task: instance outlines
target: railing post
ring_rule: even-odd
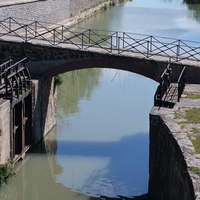
[[[112,46],[113,44],[112,43],[113,39],[112,38],[113,36],[111,34],[111,46],[110,51],[111,49],[110,53],[112,53]]]
[[[64,31],[64,25],[62,25],[61,36],[61,40],[63,40],[64,36],[63,37]]]
[[[119,45],[118,41],[119,43],[118,36],[118,32],[116,32],[116,47],[117,49]]]
[[[152,52],[152,48],[153,44],[152,46],[153,40],[153,36],[150,36],[150,52]]]
[[[82,32],[82,50],[84,45],[83,42],[83,38],[84,36]]]
[[[180,49],[180,40],[178,40],[177,48],[176,61],[179,61]]]
[[[28,39],[27,36],[28,38],[28,33],[27,32],[28,26],[26,24],[25,29],[25,41],[26,43]]]
[[[55,42],[56,38],[55,33],[55,28],[53,31],[53,42],[54,46],[55,44],[56,40]]]
[[[89,41],[88,41],[90,45],[91,39],[91,29],[89,29]]]
[[[12,18],[10,16],[9,18],[9,33],[11,30],[11,22]]]
[[[120,37],[118,37],[118,54],[120,54]]]
[[[125,33],[123,31],[123,45],[122,45],[124,49],[124,40],[125,36],[124,38]]]
[[[35,37],[37,37],[37,21],[35,21]]]
[[[150,45],[150,41],[147,41],[147,59],[149,56],[149,51]]]

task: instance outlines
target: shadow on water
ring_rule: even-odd
[[[117,194],[113,197],[102,195],[98,197],[92,197],[93,195],[89,193],[86,195],[83,194],[85,190],[84,188],[91,188],[101,172],[101,169],[93,172],[85,182],[85,185],[81,188],[77,190],[72,188],[72,190],[55,179],[64,172],[64,167],[58,162],[56,154],[64,158],[67,155],[71,156],[86,157],[110,157],[109,164],[106,171],[106,177],[114,177],[119,174],[120,174],[117,181],[122,182],[126,179],[128,179],[127,183],[131,186],[134,181],[138,182],[139,181],[141,185],[143,180],[139,180],[143,173],[148,173],[148,159],[139,159],[137,157],[148,156],[149,141],[148,139],[149,135],[146,133],[139,133],[128,136],[122,137],[120,141],[104,142],[59,141],[56,140],[56,134],[50,134],[39,144],[37,148],[32,149],[30,157],[32,157],[36,154],[40,154],[44,155],[41,163],[32,163],[35,167],[32,166],[32,172],[34,176],[31,181],[37,186],[41,185],[39,177],[43,177],[48,184],[41,187],[37,189],[40,195],[39,189],[41,192],[41,196],[44,197],[42,191],[48,191],[49,195],[47,196],[52,196],[56,197],[54,194],[62,193],[62,196],[69,196],[69,190],[72,199],[79,199],[72,197],[73,195],[78,196],[85,196],[91,200],[126,200],[130,199],[141,200],[148,200],[148,194],[140,194],[133,197],[129,195],[127,196],[121,196]],[[42,168],[38,169],[39,165]],[[127,168],[123,167],[127,165]],[[134,167],[133,169],[130,167]]]
[[[92,197],[88,200],[150,200],[148,194],[145,194],[140,196],[134,197],[130,197],[118,196],[118,198],[115,198],[103,196],[102,196],[98,198]]]

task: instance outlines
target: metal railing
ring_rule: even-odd
[[[162,99],[164,95],[167,91],[170,86],[171,82],[171,81],[170,77],[172,72],[172,68],[170,67],[170,63],[169,63],[166,68],[162,74],[160,78],[160,83],[154,96],[154,105],[157,106],[159,105],[160,107],[162,104]]]
[[[170,99],[163,99],[163,97],[167,95],[169,91],[168,90],[172,88],[171,83],[171,79],[170,77],[172,73],[172,69],[170,66],[170,62],[167,67],[164,71],[160,78],[160,83],[158,87],[154,96],[154,106],[167,106],[165,105],[176,103],[174,102],[179,102],[182,94],[185,87],[186,70],[186,66],[184,67],[183,68],[181,72],[177,81],[178,82],[173,82],[172,84],[174,88],[173,92],[171,93],[170,94]],[[175,100],[177,101],[174,101]]]
[[[6,99],[8,99],[13,100],[14,98],[18,99],[20,95],[22,95],[31,89],[31,78],[28,70],[25,66],[25,64],[26,58],[23,58],[23,59],[13,64],[12,60],[11,59],[1,65],[0,66],[0,96]]]
[[[178,103],[180,100],[180,98],[182,94],[185,87],[186,72],[186,65],[182,70],[179,77],[177,83],[178,81]]]
[[[86,50],[95,47],[104,50],[109,53],[116,52],[114,53],[122,54],[126,52],[138,53],[148,58],[155,56],[162,56],[169,57],[171,61],[175,61],[178,62],[185,59],[191,60],[200,61],[200,42],[197,42],[185,40],[179,40],[172,38],[161,37],[155,36],[151,36],[142,34],[119,32],[101,30],[85,29],[57,24],[51,24],[43,22],[33,21],[28,21],[28,22],[24,20],[11,18],[10,17],[0,21],[0,38],[3,38],[3,36],[8,36],[17,37],[21,41],[26,42],[30,42],[34,40],[39,40],[53,46],[60,45],[68,44],[72,45],[78,49],[82,49]]]

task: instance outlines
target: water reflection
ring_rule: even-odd
[[[66,166],[62,174],[58,177],[58,181],[63,183],[66,186],[77,192],[97,197],[102,195],[110,197],[116,197],[120,195],[129,197],[133,196],[138,196],[147,192],[148,183],[147,179],[148,175],[148,133],[137,133],[123,138],[118,142],[59,142],[58,156],[58,162]]]
[[[62,173],[57,176],[57,181],[74,191],[96,197],[104,196],[113,197],[117,197],[120,195],[129,197],[138,196],[147,192],[148,184],[148,150],[149,146],[148,131],[148,115],[145,114],[147,107],[150,109],[153,103],[152,93],[154,93],[157,85],[156,83],[138,75],[118,70],[103,69],[95,87],[93,87],[93,92],[88,101],[86,98],[81,98],[77,105],[82,109],[77,113],[66,117],[63,113],[61,107],[59,110],[59,118],[57,130],[59,134],[57,138],[57,161],[61,166],[65,166]],[[140,90],[145,87],[149,88],[143,92]]]
[[[135,1],[128,2],[122,7],[112,7],[104,12],[85,20],[77,25],[80,27],[90,28],[104,30],[122,31],[127,32],[138,33],[157,36],[172,37],[170,38],[184,39],[196,41],[200,41],[199,35],[200,31],[199,18],[199,4],[192,5],[184,3],[183,0],[173,0],[169,1],[159,0],[133,0]]]

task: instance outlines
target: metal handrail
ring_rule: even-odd
[[[11,101],[15,98],[19,98],[19,96],[30,90],[31,86],[31,78],[28,70],[25,66],[25,62],[27,58],[24,58],[19,61],[13,64],[12,60],[10,59],[6,62],[0,65],[0,88],[2,97],[3,97],[6,99],[10,99]]]
[[[171,82],[170,77],[172,72],[172,68],[170,67],[170,63],[168,63],[168,64],[164,71],[160,77],[160,83],[154,96],[154,105],[157,106],[159,105],[161,108],[162,104],[162,99],[166,92],[170,86]]]
[[[61,44],[70,44],[74,46],[79,49],[100,48],[110,53],[114,50],[119,54],[123,54],[124,52],[128,52],[139,53],[148,58],[155,56],[163,56],[168,57],[177,62],[178,62],[184,59],[200,61],[200,43],[192,41],[163,37],[155,36],[151,36],[143,34],[130,33],[126,32],[118,32],[99,30],[89,29],[85,29],[74,27],[65,26],[60,24],[52,24],[43,22],[33,21],[29,21],[28,23],[24,23],[24,20],[16,19],[10,17],[0,21],[0,38],[6,35],[9,36],[15,36],[20,39],[24,42],[29,42],[32,40],[41,40],[47,42],[51,45],[55,46]]]
[[[185,83],[186,73],[186,65],[182,70],[180,74],[177,82],[178,84],[178,103],[180,100],[180,98],[182,94],[185,87]]]

